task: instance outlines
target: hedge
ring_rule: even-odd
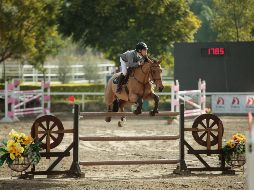
[[[106,87],[102,84],[75,84],[77,83],[73,84],[51,84],[51,92],[104,92],[105,88]],[[36,85],[26,84],[22,85],[21,83],[20,88],[22,90],[30,90],[39,89],[42,87],[38,84]],[[52,96],[52,101],[66,101],[66,99],[69,95],[64,96],[62,95],[56,95]],[[104,96],[87,96],[86,95],[85,100],[103,100]],[[166,85],[164,91],[165,92],[169,92],[171,91],[171,87],[170,85]],[[77,99],[81,99],[83,97],[75,95],[76,100]],[[0,89],[4,89],[4,85],[2,84],[0,84]]]

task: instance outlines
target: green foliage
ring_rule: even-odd
[[[30,163],[32,164],[36,164],[40,161],[41,157],[39,151],[42,149],[40,148],[41,142],[39,141],[34,141],[34,139],[30,136],[25,135],[24,133],[18,132],[12,129],[9,135],[8,141],[4,140],[3,141],[0,145],[0,166],[2,166],[5,162],[9,165],[13,163],[14,160],[20,161],[24,160],[24,157],[28,157]]]
[[[35,140],[35,142],[31,144],[27,145],[27,146],[24,152],[24,155],[27,155],[29,160],[31,161],[31,164],[38,164],[41,158],[40,152],[41,148],[40,145],[41,147],[42,142],[41,142],[37,140]]]
[[[104,92],[105,87],[104,84],[75,84],[69,83],[71,84],[51,84],[51,92]],[[37,85],[22,85],[20,86],[21,90],[26,90],[39,89],[42,87],[39,84]]]
[[[57,31],[57,27],[56,23],[59,12],[59,9],[62,3],[62,0],[48,0],[44,1],[32,0],[18,1],[10,0],[1,0],[0,3],[0,63],[9,58],[19,59],[23,59],[36,66],[40,69],[47,55],[56,53],[58,48],[61,44],[61,40],[59,35]]]
[[[99,67],[101,63],[107,63],[110,61],[105,59],[102,53],[88,47],[84,48],[78,43],[73,43],[70,38],[66,38],[63,42],[63,46],[60,49],[59,53],[55,56],[50,56],[47,60],[48,63],[52,64],[56,64],[59,66],[58,71],[59,77],[59,81],[63,83],[67,83],[71,80],[72,69],[77,72],[82,73],[85,75],[85,79],[88,80],[92,80],[96,82],[104,76],[100,74],[99,73],[101,68]],[[78,68],[72,68],[70,67],[75,64],[82,65],[84,69]]]
[[[199,42],[208,42],[215,41],[216,39],[217,33],[212,29],[211,22],[214,16],[214,12],[212,9],[212,0],[189,0],[190,8],[193,13],[198,16],[199,19],[201,20],[202,24],[197,33],[195,36],[195,40]]]
[[[145,41],[149,46],[149,52],[153,55],[160,59],[162,55],[169,51],[175,41],[192,41],[193,37],[200,25],[200,21],[194,16],[185,0],[167,0],[159,1],[147,0],[149,1],[137,0],[122,1],[116,0],[75,0],[71,1],[66,1],[65,5],[61,8],[63,13],[60,19],[60,30],[67,36],[72,36],[75,41],[81,41],[84,46],[89,46],[93,48],[96,48],[102,52],[109,58],[118,62],[118,55],[128,49],[135,49],[135,44],[139,41]]]
[[[253,39],[254,20],[253,22],[254,16],[254,11],[253,13],[254,5],[254,1],[252,0],[214,0],[214,10],[216,14],[215,15],[213,22],[213,27],[216,32],[218,32],[218,35],[217,40],[220,41],[252,41],[254,38]]]
[[[233,135],[231,139],[227,141],[227,143],[222,149],[223,153],[225,157],[225,161],[228,163],[230,163],[233,158],[234,160],[234,157],[239,157],[237,156],[245,155],[245,145],[246,139],[245,135],[237,133]]]
[[[85,64],[84,63],[84,68],[83,68],[85,75],[85,79],[89,81],[89,84],[91,80],[94,80],[95,82],[100,78],[99,71],[98,63],[94,62],[95,63],[89,62]]]
[[[92,84],[51,84],[51,92],[100,92],[104,92],[105,88],[105,84],[94,84],[90,83]],[[104,96],[92,95],[88,95],[90,96],[84,96],[84,100],[87,101],[95,101],[96,104],[102,104],[102,108],[104,105]],[[54,103],[55,102],[59,102],[68,103],[67,99],[69,95],[52,95],[50,100]],[[40,89],[41,87],[39,84],[37,85],[21,85],[20,88],[22,90],[29,90]],[[166,103],[167,107],[170,101],[168,96],[160,96],[160,102],[162,103]],[[171,92],[171,86],[169,85],[165,85],[163,92]],[[82,98],[82,95],[74,95],[75,99],[75,101],[80,102],[81,102]],[[0,85],[0,89],[3,89],[3,86]]]

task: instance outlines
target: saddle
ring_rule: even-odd
[[[114,85],[115,84],[119,84],[120,81],[121,83],[121,85],[126,85],[128,83],[129,77],[130,76],[132,72],[135,68],[128,68],[127,71],[127,73],[124,79],[122,80],[120,79],[121,75],[119,75],[115,78],[113,80]]]

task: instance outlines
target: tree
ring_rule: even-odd
[[[84,65],[84,69],[85,79],[89,81],[90,84],[91,80],[95,81],[95,82],[99,80],[100,79],[99,70],[100,72],[98,65],[98,63],[94,62],[95,63],[90,62],[86,62]]]
[[[101,79],[101,75],[99,74],[100,70],[99,66],[99,62],[101,62],[105,61],[99,54],[98,52],[94,52],[92,49],[88,48],[86,48],[86,50],[83,55],[79,58],[81,63],[83,64],[83,69],[85,77],[85,79],[89,81],[90,84],[91,80],[95,81],[96,82]]]
[[[0,3],[0,64],[7,59],[11,58],[16,59],[23,59],[36,66],[40,69],[39,65],[44,63],[46,56],[50,54],[54,54],[61,43],[61,39],[58,33],[57,28],[57,18],[62,1],[63,0],[47,0],[43,1],[33,0],[18,1],[12,0],[1,0]]]
[[[254,1],[252,0],[214,0],[214,6],[215,16],[213,20],[213,27],[216,32],[218,32],[217,40],[220,41],[248,41],[253,40],[254,18],[254,11],[253,13],[254,5]]]
[[[164,0],[160,1],[148,0],[92,0],[73,0],[71,1],[66,1],[66,4],[62,8],[62,15],[59,20],[60,24],[60,31],[66,36],[72,36],[75,41],[81,41],[84,46],[88,46],[95,48],[104,53],[109,58],[118,62],[118,54],[129,49],[133,49],[138,41],[145,41],[149,46],[149,52],[158,57],[167,54],[172,48],[173,42],[186,41],[192,41],[195,33],[200,26],[200,22],[189,9],[189,7],[185,0]]]
[[[64,84],[64,83],[68,83],[70,81],[71,77],[70,72],[72,68],[71,69],[72,60],[70,56],[58,56],[58,73],[59,77],[58,78],[60,82]]]
[[[217,34],[212,28],[211,22],[214,16],[214,12],[212,9],[212,0],[188,0],[190,6],[191,12],[192,10],[194,14],[198,16],[202,23],[201,27],[200,27],[195,36],[195,41],[202,42],[216,41]]]

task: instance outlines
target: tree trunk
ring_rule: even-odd
[[[5,68],[6,70],[5,65],[5,61],[3,61],[3,79],[5,83],[6,79],[6,75]]]

